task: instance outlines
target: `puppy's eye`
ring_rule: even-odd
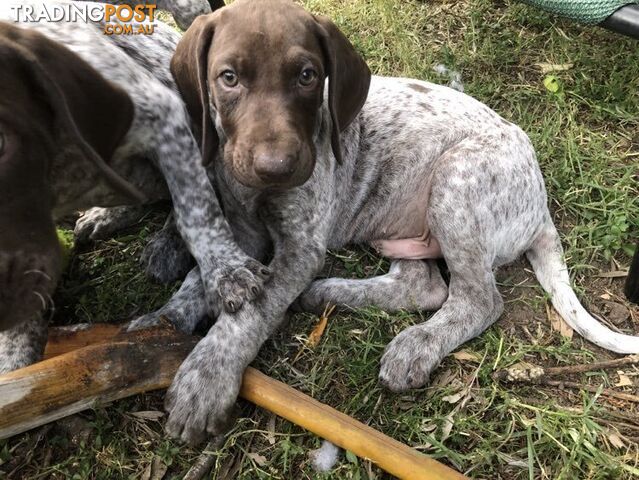
[[[4,133],[0,132],[0,156],[2,156],[4,154],[6,146],[6,138]]]
[[[239,80],[237,74],[231,70],[226,70],[222,72],[220,76],[223,82],[227,87],[232,87],[230,88],[237,86]]]
[[[300,74],[298,81],[301,86],[306,87],[310,86],[314,83],[318,76],[317,72],[310,68],[305,68]]]

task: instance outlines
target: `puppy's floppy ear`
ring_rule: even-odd
[[[353,46],[332,21],[325,17],[317,16],[315,18],[319,26],[319,36],[327,67],[329,86],[329,108],[333,125],[331,137],[331,141],[333,152],[338,162],[342,161],[340,142],[340,134],[350,125],[365,103],[370,85],[371,73],[366,63]]]
[[[145,201],[144,196],[132,185],[111,168],[107,163],[128,131],[133,120],[134,108],[131,100],[125,91],[108,81],[87,63],[65,47],[36,32],[4,24],[0,28],[0,45],[2,50],[20,65],[36,96],[40,96],[52,111],[57,135],[63,146],[67,142],[78,146],[83,155],[114,189],[138,202]]]
[[[214,33],[217,13],[198,17],[184,35],[178,44],[171,62],[171,71],[201,140],[200,145],[203,162],[206,165],[212,161],[217,152],[219,141],[215,128],[212,121],[209,103],[208,78],[208,56]]]

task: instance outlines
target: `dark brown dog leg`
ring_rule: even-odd
[[[639,242],[638,240],[633,260],[629,269],[628,275],[626,281],[624,293],[631,302],[639,304]]]

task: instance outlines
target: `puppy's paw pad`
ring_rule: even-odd
[[[215,290],[214,301],[220,300],[223,306],[224,310],[230,313],[235,313],[242,307],[245,302],[255,300],[263,291],[264,285],[270,278],[271,273],[269,269],[256,260],[248,259],[239,266],[225,267],[217,271],[204,280],[207,291]]]

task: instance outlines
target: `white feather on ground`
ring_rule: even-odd
[[[310,451],[309,456],[312,462],[314,469],[319,472],[328,472],[334,467],[337,462],[340,452],[340,448],[326,440],[324,440],[320,448]]]

